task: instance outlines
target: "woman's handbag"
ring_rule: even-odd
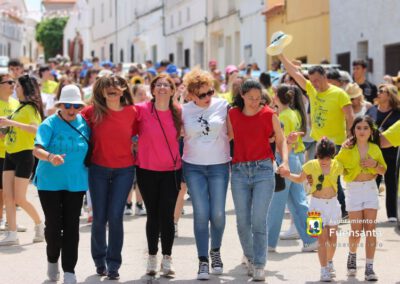
[[[275,192],[279,192],[284,190],[286,186],[285,181],[286,180],[282,177],[276,172],[278,168],[278,165],[276,161],[274,161],[274,165],[275,179]]]
[[[84,165],[87,167],[89,167],[91,164],[91,160],[92,156],[93,148],[88,138],[76,128],[66,120],[63,118],[60,112],[58,112],[59,115],[62,119],[65,122],[73,129],[83,137],[86,142],[88,146],[88,150],[85,157],[84,161]]]

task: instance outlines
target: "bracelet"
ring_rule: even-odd
[[[51,161],[50,155],[51,157],[51,155],[55,156],[53,154],[49,152],[48,157],[47,155],[47,159],[50,163]]]

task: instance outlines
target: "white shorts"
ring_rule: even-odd
[[[361,211],[365,209],[379,209],[378,189],[375,179],[370,181],[362,182],[351,182],[347,183],[347,187],[345,191],[345,196],[346,210],[351,212],[352,211]]]
[[[309,212],[312,211],[316,211],[321,213],[322,223],[323,221],[323,226],[334,226],[338,225],[341,219],[341,208],[336,196],[330,199],[324,199],[313,197],[311,197],[309,208]]]

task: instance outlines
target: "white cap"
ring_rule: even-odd
[[[60,97],[56,104],[55,103],[56,106],[63,103],[78,104],[84,105],[86,104],[82,101],[82,97],[80,89],[75,85],[71,84],[64,86],[61,91]]]

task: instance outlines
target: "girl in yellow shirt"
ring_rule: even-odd
[[[367,116],[362,116],[355,119],[351,128],[351,133],[352,137],[350,147],[341,149],[336,158],[339,161],[344,165],[344,179],[347,183],[346,190],[346,209],[349,213],[349,218],[351,225],[351,232],[349,232],[349,252],[347,266],[349,276],[355,276],[357,267],[356,264],[356,252],[362,235],[366,235],[366,259],[365,280],[370,281],[376,281],[378,278],[374,272],[373,267],[373,262],[376,246],[376,234],[375,230],[376,226],[377,211],[379,207],[378,194],[378,189],[375,180],[378,174],[383,176],[387,167],[381,151],[379,147],[379,134],[371,117]]]
[[[337,199],[337,178],[343,173],[343,168],[342,164],[333,158],[335,154],[335,144],[324,136],[317,146],[316,158],[305,163],[300,174],[296,174],[290,173],[282,176],[296,183],[301,183],[307,179],[307,176],[311,175],[313,182],[311,193],[312,195],[309,207],[309,217],[321,217],[322,221],[322,227],[316,219],[307,219],[307,231],[309,234],[313,233],[318,236],[318,254],[321,267],[321,276],[320,280],[324,282],[330,282],[336,275],[332,260],[335,252],[337,240],[336,232],[341,215],[340,205]]]

